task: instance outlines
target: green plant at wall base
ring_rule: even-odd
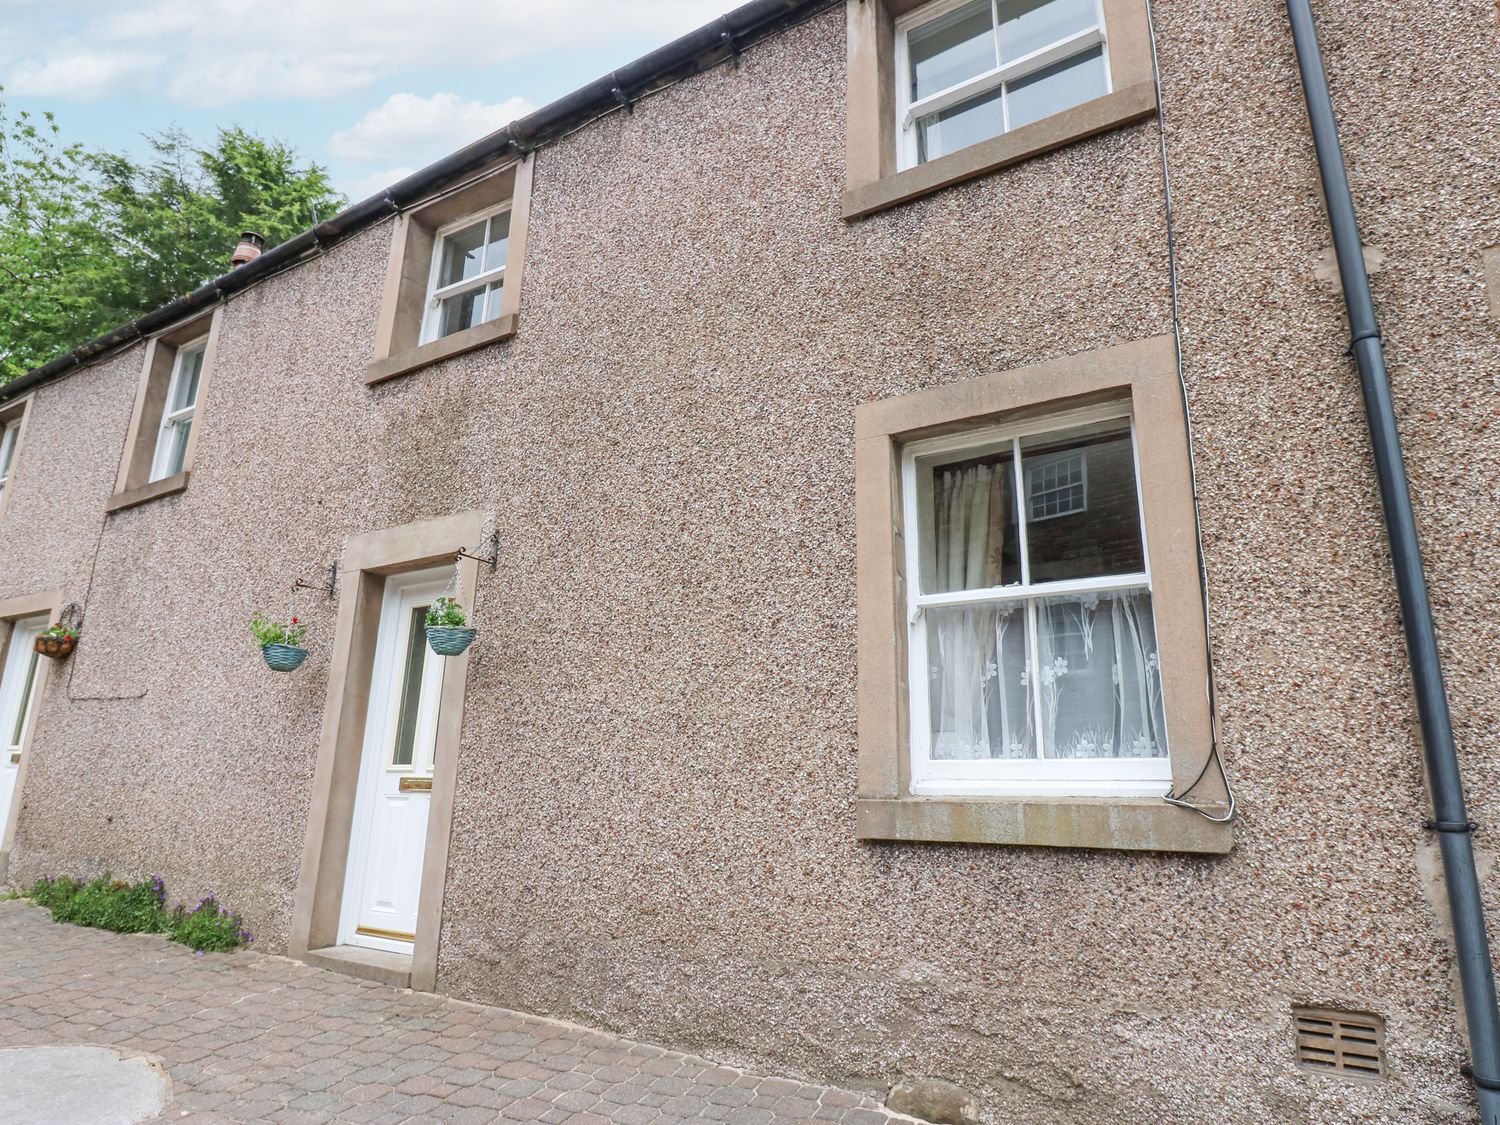
[[[252,939],[244,929],[241,917],[220,907],[212,895],[201,900],[198,906],[190,911],[180,904],[167,919],[166,929],[170,938],[201,952],[229,952]]]
[[[166,890],[160,876],[132,884],[114,879],[107,874],[88,882],[67,878],[43,878],[24,891],[23,896],[50,910],[54,921],[124,933],[161,933],[198,951],[228,952],[253,940],[239,916],[220,907],[212,894],[204,897],[192,911],[181,905],[169,912],[166,908]]]
[[[262,648],[270,644],[281,644],[300,648],[308,629],[307,625],[294,616],[288,624],[272,621],[257,611],[252,618],[250,628],[258,647]]]
[[[430,627],[464,628],[467,623],[467,612],[457,598],[441,595],[427,610],[425,624]]]

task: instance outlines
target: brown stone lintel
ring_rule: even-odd
[[[373,362],[368,366],[365,376],[365,384],[372,385],[412,372],[440,361],[510,338],[517,330],[517,315],[505,314],[493,320]]]
[[[856,802],[857,836],[865,840],[990,844],[1223,854],[1232,850],[1232,826],[1214,823],[1193,812],[1153,798],[1038,796],[998,796],[994,797],[914,797],[887,799],[861,799]]]
[[[975,178],[1150,116],[1157,108],[1154,82],[1146,81],[1125,87],[1039,121],[928,162],[855,187],[844,193],[842,215],[847,220],[864,217],[966,180]]]
[[[168,495],[182,492],[188,487],[190,474],[187,470],[172,476],[117,493],[106,502],[105,509],[108,514],[140,505]]]

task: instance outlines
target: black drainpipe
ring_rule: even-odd
[[[1474,827],[1468,818],[1426,581],[1381,341],[1325,71],[1308,0],[1286,0],[1352,333],[1351,349],[1360,374],[1423,739],[1434,817],[1423,826],[1438,832],[1473,1062],[1463,1070],[1475,1082],[1483,1125],[1500,1125],[1500,1013],[1471,839]]]

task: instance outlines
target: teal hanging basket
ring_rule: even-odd
[[[426,626],[426,635],[430,647],[435,654],[442,656],[455,656],[463,653],[472,644],[477,632],[475,628],[447,626],[430,626]]]
[[[308,650],[299,647],[277,643],[263,645],[262,651],[266,664],[275,672],[289,672],[298,669],[309,655]]]

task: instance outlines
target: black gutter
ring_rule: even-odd
[[[1308,0],[1286,0],[1352,333],[1351,350],[1360,374],[1422,734],[1434,819],[1423,824],[1439,838],[1473,1064],[1463,1069],[1475,1084],[1483,1123],[1500,1125],[1500,1012],[1471,838],[1475,826],[1469,821],[1424,570],[1379,329],[1325,71]]]
[[[188,294],[61,355],[0,387],[0,403],[12,399],[140,338],[162,330],[300,262],[459,181],[468,174],[507,156],[522,156],[616,108],[631,110],[639,97],[739,56],[744,49],[841,2],[837,0],[754,0],[440,160]]]

